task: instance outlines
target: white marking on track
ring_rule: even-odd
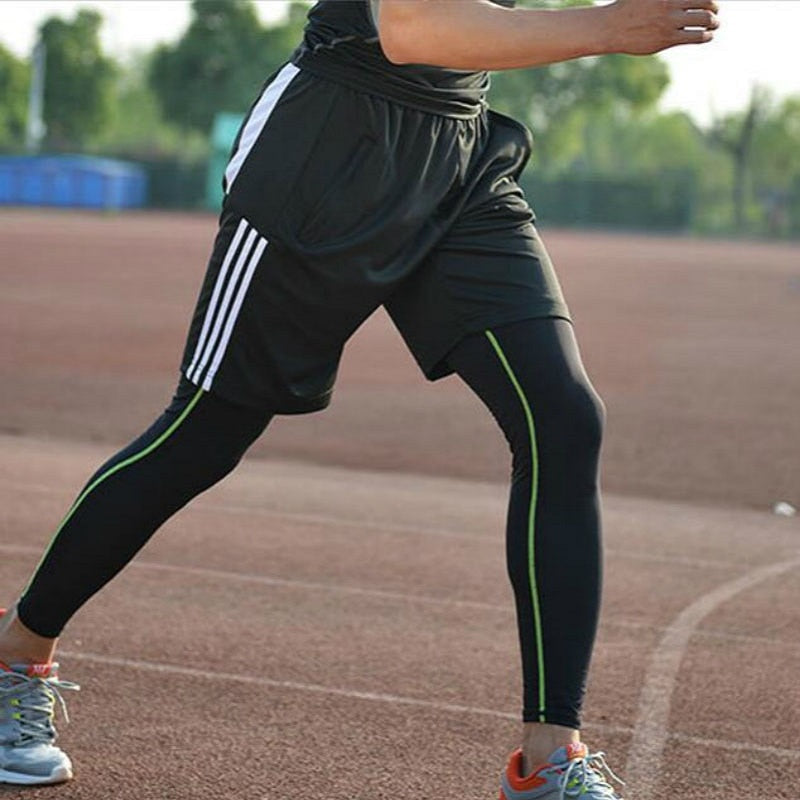
[[[398,524],[320,514],[310,514],[301,512],[281,511],[245,505],[202,500],[181,510],[181,515],[213,512],[246,515],[311,524],[353,527],[372,531],[480,541],[494,545],[501,540],[492,534],[479,534],[433,527]],[[74,492],[50,486],[11,481],[6,481],[3,485],[16,491],[30,490],[37,493],[72,497]],[[499,525],[503,524],[501,515],[498,519]]]
[[[634,787],[637,797],[648,798],[656,795],[664,750],[669,738],[668,724],[672,697],[682,661],[691,637],[703,619],[724,603],[768,579],[776,577],[800,566],[800,557],[756,568],[733,580],[727,582],[702,596],[684,609],[667,628],[652,656],[644,678],[625,775],[627,784]]]
[[[120,668],[126,668],[182,677],[205,680],[217,680],[284,690],[327,695],[387,704],[417,707],[447,713],[488,717],[519,722],[519,714],[494,709],[435,701],[380,692],[371,692],[340,687],[268,678],[262,676],[237,674],[100,654],[62,650],[60,655],[73,660]],[[772,756],[800,759],[800,750],[785,749],[748,743],[675,734],[670,734],[670,739],[702,746],[735,751],[755,752]],[[628,726],[588,722],[582,728],[588,732],[626,736],[634,731]]]
[[[408,602],[482,610],[509,612],[514,611],[510,600],[508,605],[495,604],[450,598],[441,598],[425,595],[404,593],[353,586],[328,584],[319,582],[301,581],[283,578],[235,573],[203,568],[175,566],[161,563],[147,562],[138,562],[139,566],[150,569],[176,572],[200,577],[219,578],[266,585],[283,586],[290,588],[364,596]]]
[[[267,586],[275,586],[306,591],[317,591],[348,595],[372,597],[408,603],[479,610],[510,615],[514,613],[513,603],[504,604],[425,595],[337,584],[283,578],[278,576],[259,575],[208,568],[163,563],[137,559],[129,563],[129,568],[168,572],[212,579],[216,581],[225,580]],[[700,637],[793,649],[800,646],[798,642],[710,629],[694,631]],[[667,627],[634,620],[606,617],[601,620],[600,630],[602,634],[608,628],[620,628],[663,633]],[[39,556],[42,548],[20,545],[0,545],[0,551],[12,554]]]
[[[493,532],[482,534],[418,525],[406,525],[343,517],[332,515],[273,510],[259,507],[203,500],[182,510],[181,515],[215,513],[245,515],[305,524],[354,528],[382,533],[465,540],[484,543],[493,547],[502,542],[503,519],[499,517]],[[722,559],[704,559],[605,547],[605,554],[616,558],[660,564],[673,564],[696,568],[739,568],[741,561]],[[43,485],[10,481],[3,484],[17,491],[28,490],[39,493],[72,496],[72,494],[61,489]]]
[[[371,692],[347,688],[268,678],[262,676],[237,674],[113,656],[84,652],[60,651],[59,655],[67,658],[110,666],[128,668],[196,679],[229,681],[242,684],[351,698],[395,705],[416,706],[451,713],[496,717],[506,719],[519,720],[519,715],[492,709],[433,701],[421,698],[414,698],[379,692]]]
[[[699,629],[693,634],[698,637],[749,644],[757,644],[763,646],[769,646],[792,649],[800,648],[800,641],[773,638],[766,636],[760,636],[749,634],[739,634],[728,631],[713,629]],[[634,630],[644,630],[662,633],[666,630],[666,626],[658,625],[620,618],[601,619],[600,628],[609,627],[619,627]]]
[[[100,654],[62,650],[59,655],[71,659],[121,668],[127,668],[202,680],[215,680],[309,693],[321,694],[395,705],[413,706],[453,714],[485,716],[508,720],[519,721],[521,715],[496,709],[449,703],[380,692],[373,692],[340,687],[269,678],[261,676],[231,673]],[[604,723],[588,723],[584,727],[589,730],[619,734],[630,734],[631,728],[624,726],[608,725]]]
[[[509,613],[513,612],[513,606],[510,600],[507,605],[451,598],[446,598],[353,586],[341,585],[227,571],[215,569],[154,562],[141,559],[130,562],[127,566],[131,568],[168,572],[218,580],[224,580],[269,586],[278,586],[303,590],[322,591],[330,593],[372,597],[406,602]],[[0,552],[16,553],[22,555],[38,555],[42,550],[30,546],[0,545]]]
[[[669,737],[671,741],[689,744],[705,748],[714,748],[732,751],[740,751],[758,753],[778,758],[785,758],[795,760],[800,760],[800,750],[787,749],[751,743],[700,737],[677,733],[672,733]]]
[[[432,527],[397,524],[319,514],[311,514],[299,512],[278,511],[261,508],[219,503],[209,503],[204,505],[207,511],[236,514],[252,515],[295,522],[327,526],[330,525],[389,533],[477,541],[495,545],[499,540],[491,535],[464,532]]]

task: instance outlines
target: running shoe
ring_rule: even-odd
[[[28,785],[60,783],[72,778],[72,765],[67,755],[54,744],[57,736],[53,723],[57,703],[68,722],[65,704],[61,692],[65,690],[79,690],[79,685],[58,679],[58,663],[5,665],[0,661],[0,783]]]
[[[549,761],[526,777],[522,775],[523,758],[521,749],[512,753],[501,780],[500,800],[564,800],[578,796],[583,800],[622,800],[607,781],[606,774],[614,781],[621,783],[608,766],[603,752],[591,754],[583,743],[574,743],[558,749],[550,757]]]

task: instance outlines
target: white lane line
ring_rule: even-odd
[[[485,716],[508,720],[519,721],[521,715],[488,708],[456,704],[378,692],[371,692],[347,688],[268,678],[261,676],[230,673],[92,653],[60,650],[58,656],[108,666],[127,668],[195,679],[232,682],[249,685],[350,698],[394,705],[413,706],[443,712],[465,715]],[[585,729],[618,734],[630,734],[631,728],[624,726],[608,725],[604,723],[587,723]]]
[[[636,796],[647,799],[656,795],[664,749],[669,738],[669,716],[672,697],[682,661],[692,635],[702,620],[719,606],[768,579],[773,578],[800,566],[800,557],[756,568],[738,578],[725,583],[704,595],[683,610],[668,627],[652,655],[643,683],[629,756],[625,772],[626,782],[635,789]]]
[[[443,598],[418,594],[413,594],[354,586],[341,585],[235,572],[213,569],[169,564],[138,559],[127,564],[130,568],[176,573],[216,580],[223,580],[268,586],[277,586],[305,590],[322,591],[337,594],[364,596],[414,603],[479,610],[497,611],[510,613],[514,610],[511,601],[506,605],[450,598]],[[25,555],[40,555],[41,549],[27,546],[9,545],[0,545],[0,552],[4,552]]]
[[[290,522],[326,526],[349,527],[375,532],[473,541],[480,542],[494,547],[503,542],[503,516],[499,517],[492,533],[479,534],[433,527],[405,525],[342,517],[331,515],[273,510],[242,505],[202,501],[183,509],[182,514],[213,512],[227,514],[245,515]],[[739,568],[742,561],[723,559],[705,559],[652,553],[627,549],[605,547],[605,555],[621,559],[660,564],[672,564],[696,568]],[[28,490],[39,493],[71,496],[68,492],[48,486],[21,482],[9,481],[3,484],[17,491]]]
[[[92,653],[62,650],[59,655],[70,659],[107,666],[126,668],[201,680],[222,681],[309,693],[321,694],[395,705],[403,705],[462,715],[473,715],[515,721],[519,720],[518,714],[488,708],[448,703],[378,692],[372,692],[300,682],[272,679],[261,676],[230,673]],[[670,739],[695,745],[735,751],[755,752],[773,756],[800,759],[800,750],[783,749],[749,743],[692,736],[677,733],[670,735]],[[634,730],[629,726],[587,722],[582,728],[591,733],[608,734],[624,736],[630,735]]]
[[[660,564],[666,564],[705,569],[712,568],[720,568],[737,569],[741,567],[741,561],[722,559],[708,559],[694,558],[690,556],[677,556],[606,547],[604,549],[605,555],[621,559]]]
[[[800,750],[796,750],[734,741],[700,737],[677,733],[673,733],[669,737],[671,741],[688,744],[705,748],[714,748],[732,751],[742,751],[762,754],[773,757],[800,760]]]
[[[252,583],[362,596],[416,603],[480,610],[511,612],[513,608],[510,600],[508,605],[495,604],[450,598],[440,598],[431,596],[365,588],[361,587],[313,582],[247,574],[235,573],[203,568],[175,566],[161,563],[147,562],[133,562],[132,565],[150,569],[193,575],[200,577],[217,578]]]
[[[240,582],[254,585],[275,586],[306,591],[318,591],[336,594],[371,597],[415,604],[461,608],[513,615],[514,611],[512,602],[505,604],[440,597],[320,582],[307,581],[205,568],[170,564],[137,559],[129,563],[130,568],[185,574],[211,580]],[[793,649],[800,646],[800,642],[708,629],[699,629],[693,634],[699,637]],[[601,619],[600,630],[601,635],[608,628],[620,628],[663,633],[667,627],[638,621],[606,617]],[[41,548],[19,545],[0,545],[0,553],[39,556]]]
[[[491,534],[476,534],[433,527],[405,525],[320,514],[310,514],[298,512],[284,512],[249,506],[214,503],[205,503],[194,510],[205,510],[213,512],[263,517],[294,522],[326,526],[331,525],[383,532],[430,537],[478,541],[495,545],[501,540]],[[504,523],[499,519],[499,526]]]
[[[404,525],[320,514],[271,510],[263,508],[201,500],[200,502],[186,507],[181,514],[213,512],[252,516],[303,523],[323,525],[352,526],[360,529],[391,533],[409,534],[445,538],[463,539],[483,542],[494,545],[501,539],[493,533],[487,534],[478,534],[433,527]],[[73,493],[57,487],[13,481],[4,481],[3,486],[19,491],[29,490],[36,493],[72,497]],[[498,526],[504,525],[502,511],[498,517]]]
[[[699,638],[706,638],[725,641],[737,642],[745,644],[757,644],[761,646],[773,646],[791,649],[800,648],[800,640],[794,640],[778,639],[765,636],[760,636],[749,634],[739,634],[721,630],[705,628],[696,630],[693,635]],[[601,619],[600,627],[620,627],[635,630],[644,630],[662,633],[666,630],[666,626],[658,625],[620,618]]]

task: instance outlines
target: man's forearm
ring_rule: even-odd
[[[381,0],[379,8],[379,24],[383,49],[389,59],[398,63],[422,63],[454,69],[475,70],[501,70],[533,66],[608,52],[610,33],[607,7],[576,8],[553,11],[541,9],[507,9],[485,0]]]
[[[502,70],[543,65],[585,56],[617,52],[644,54],[658,51],[674,45],[710,41],[717,25],[715,0],[618,0],[611,5],[551,10],[541,9],[508,9],[486,0],[379,0],[378,23],[383,50],[388,58],[397,64],[420,63],[453,69],[476,70]]]

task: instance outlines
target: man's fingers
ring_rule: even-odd
[[[675,7],[682,10],[691,10],[700,9],[710,11],[715,14],[719,12],[719,7],[716,0],[673,0]]]
[[[712,41],[714,37],[713,31],[709,30],[682,30],[678,32],[676,43],[674,44],[700,44]]]
[[[710,30],[716,30],[719,26],[719,21],[715,14],[709,11],[703,10],[688,10],[681,13],[680,28],[704,28]]]

